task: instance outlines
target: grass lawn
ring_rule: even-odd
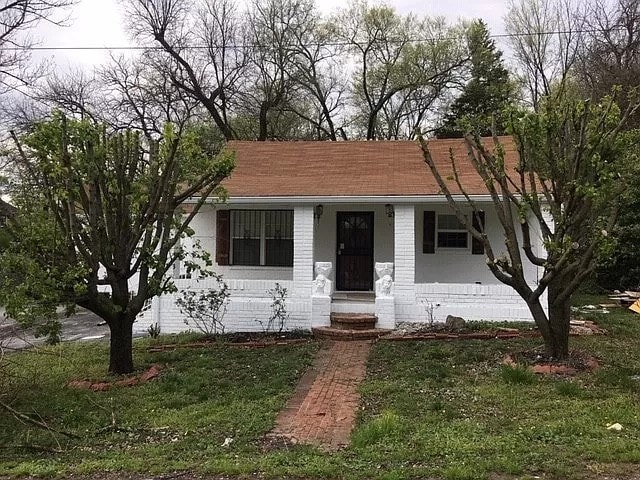
[[[609,314],[591,315],[610,335],[572,338],[572,347],[599,357],[601,367],[593,373],[582,373],[571,379],[545,378],[499,364],[505,353],[539,347],[540,340],[421,342],[378,342],[373,348],[366,381],[361,385],[362,405],[350,447],[332,455],[307,446],[263,452],[259,438],[272,427],[276,414],[292,392],[297,379],[313,357],[317,343],[241,351],[228,347],[147,353],[148,339],[137,343],[136,360],[140,367],[159,362],[168,366],[157,380],[137,387],[98,392],[79,391],[63,387],[70,378],[103,378],[106,359],[106,344],[72,344],[10,356],[15,377],[1,387],[9,390],[14,408],[46,420],[51,426],[79,434],[81,439],[69,439],[20,423],[3,412],[0,416],[0,475],[85,473],[111,471],[161,473],[184,469],[202,474],[249,475],[260,473],[267,477],[324,478],[438,478],[453,479],[564,478],[598,478],[602,475],[622,476],[640,472],[640,381],[639,314],[616,308]],[[608,423],[622,423],[622,432],[607,430]],[[229,447],[221,447],[226,437],[235,439]]]

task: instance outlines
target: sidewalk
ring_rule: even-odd
[[[315,445],[328,450],[336,450],[348,444],[351,432],[354,425],[360,398],[357,388],[365,376],[367,359],[371,346],[371,341],[352,341],[348,342],[328,342],[320,349],[313,364],[300,380],[294,395],[285,408],[276,419],[276,426],[270,435],[284,437],[292,442]]]

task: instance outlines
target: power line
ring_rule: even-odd
[[[146,46],[138,45],[130,45],[128,46],[14,46],[0,47],[0,51],[111,51],[115,50],[124,51],[136,51],[163,50],[163,46],[155,45]],[[496,39],[541,36],[596,33],[601,31],[598,29],[579,29],[575,30],[557,30],[537,32],[507,33],[495,34],[489,35],[489,38]],[[204,50],[214,48],[241,49],[262,47],[264,45],[248,43],[247,44],[205,45],[184,45],[175,47],[185,50]],[[458,39],[460,37],[440,37],[434,38],[394,39],[385,40],[390,43],[426,43],[435,41],[452,40]],[[306,46],[348,46],[353,44],[353,42],[341,41],[339,42],[313,43],[307,43]],[[612,30],[624,30],[624,27],[613,27]]]

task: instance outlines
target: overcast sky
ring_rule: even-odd
[[[68,27],[57,27],[42,23],[34,34],[40,41],[41,46],[68,47],[116,47],[131,44],[125,29],[123,10],[118,0],[82,0],[69,11],[70,18]],[[492,34],[504,33],[502,18],[506,10],[506,0],[396,0],[385,2],[403,14],[411,12],[420,15],[442,15],[452,21],[462,18],[483,18],[488,25]],[[72,67],[89,67],[102,63],[108,59],[108,52],[92,50],[39,51],[38,58],[48,58],[62,70]],[[345,0],[315,0],[320,12],[329,13],[346,4]],[[497,41],[499,48],[504,47]]]

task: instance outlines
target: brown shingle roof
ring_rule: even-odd
[[[418,143],[409,141],[282,142],[256,142],[234,141],[227,145],[236,152],[236,167],[229,178],[223,183],[231,197],[316,196],[379,196],[440,195],[440,189],[424,161]],[[430,149],[444,179],[451,177],[450,148],[454,153],[461,181],[468,194],[487,194],[487,189],[467,159],[467,151],[461,139],[430,140]],[[513,140],[509,137],[500,137],[506,152],[506,163],[512,166],[516,164],[517,154]],[[449,179],[450,187],[453,193],[459,193],[454,181]]]

